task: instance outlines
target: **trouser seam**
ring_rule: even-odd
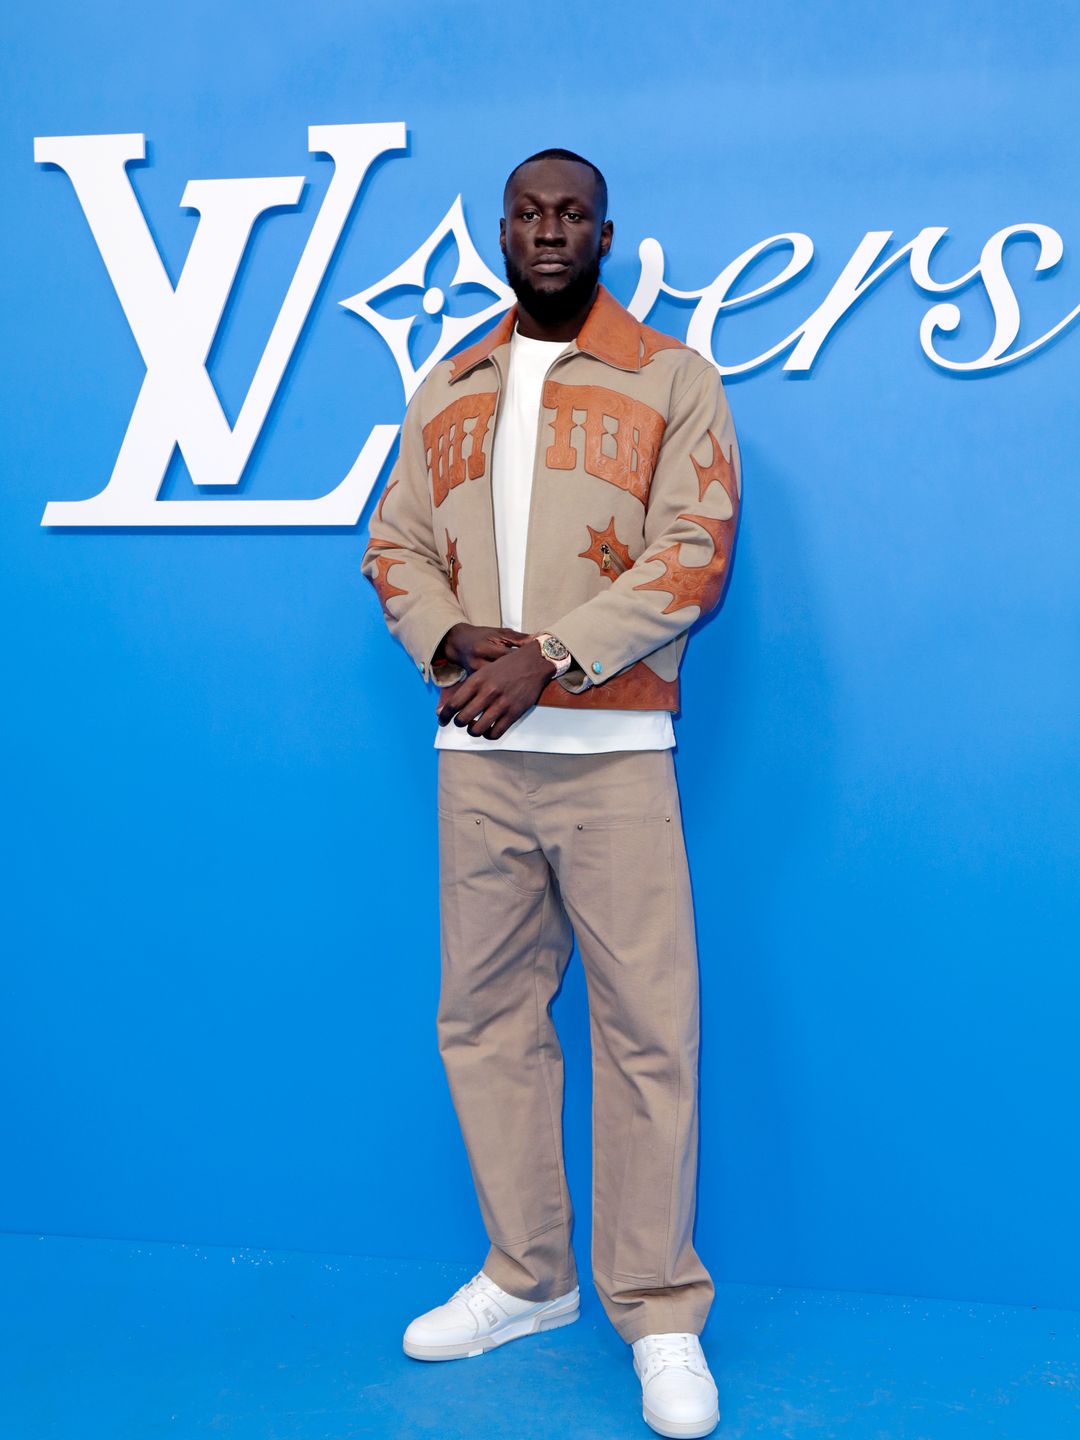
[[[565,1198],[565,1186],[560,1163],[560,1150],[551,1083],[543,1047],[541,1029],[541,1010],[537,966],[537,961],[546,931],[546,923],[549,900],[552,892],[550,863],[547,881],[541,903],[540,925],[536,943],[533,950],[532,967],[538,1062],[541,1068],[547,1101],[552,1142],[555,1179],[559,1192],[560,1223],[567,1228],[567,1244],[569,1248],[569,1221]]]
[[[669,960],[672,985],[673,1009],[673,1052],[677,1058],[677,1088],[672,1143],[671,1170],[665,1231],[665,1248],[662,1270],[665,1285],[670,1283],[669,1267],[671,1263],[671,1228],[674,1199],[679,1130],[682,1103],[683,1081],[683,1056],[682,1052],[678,994],[678,980],[676,959],[678,942],[679,916],[676,902],[675,847],[675,833],[673,828],[670,833],[668,863],[671,904],[671,940]],[[674,1318],[674,1301],[669,1302]]]

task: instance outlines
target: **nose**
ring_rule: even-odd
[[[537,228],[535,234],[535,239],[537,244],[548,246],[565,245],[566,241],[561,221],[558,216],[552,215],[545,218]]]

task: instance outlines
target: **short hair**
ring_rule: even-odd
[[[557,159],[579,163],[591,169],[595,178],[601,221],[607,217],[608,194],[607,185],[604,175],[595,164],[579,154],[564,148],[550,147],[531,155],[514,167],[507,178],[504,187],[504,207],[507,193],[512,180],[523,166],[538,160]]]

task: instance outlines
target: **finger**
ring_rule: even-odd
[[[452,686],[444,688],[455,693],[441,697],[437,712],[440,720],[444,722],[454,718],[460,709],[473,703],[479,688],[479,683],[474,672]]]
[[[486,737],[495,740],[500,739],[525,712],[530,706],[510,699],[504,699],[498,706],[498,713],[493,720],[492,724],[484,732]]]
[[[503,722],[505,718],[505,707],[494,705],[487,709],[475,723],[475,730],[471,725],[469,732],[479,738],[498,739],[507,727]]]
[[[463,728],[471,725],[480,718],[490,700],[474,698],[459,708],[453,719],[453,723]]]
[[[457,699],[452,692],[457,686],[444,687],[436,700],[436,714],[439,722],[442,726],[449,721],[453,714]]]

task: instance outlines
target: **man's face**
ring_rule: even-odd
[[[610,248],[614,225],[600,215],[594,172],[587,166],[573,161],[548,159],[525,164],[512,178],[505,197],[505,213],[500,223],[500,244],[504,254],[508,282],[525,309],[539,321],[556,321],[574,316],[589,299],[599,278],[600,261]]]

